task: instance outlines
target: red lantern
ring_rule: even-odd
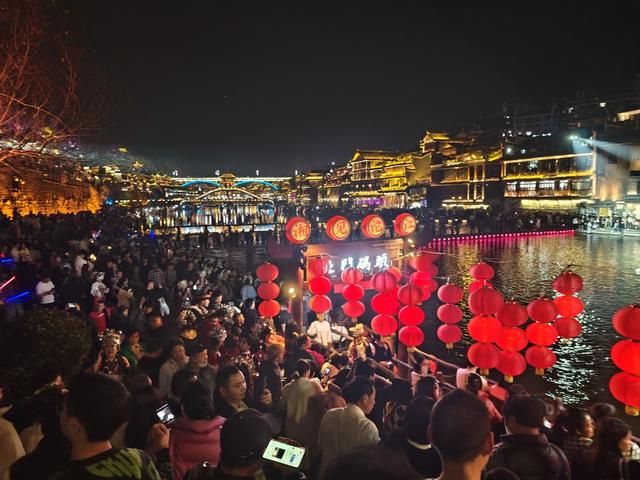
[[[467,357],[472,364],[481,369],[481,373],[487,374],[489,369],[496,367],[499,361],[500,356],[498,348],[494,345],[489,343],[475,343],[467,350]]]
[[[553,289],[562,294],[568,295],[572,295],[579,292],[583,289],[583,281],[581,277],[573,272],[567,271],[560,274],[553,282]]]
[[[574,317],[582,313],[584,309],[584,304],[582,300],[572,295],[562,295],[552,300],[556,306],[558,311],[558,314],[563,317]]]
[[[505,381],[509,383],[513,383],[514,377],[520,375],[525,371],[527,363],[524,357],[520,353],[512,351],[500,351],[499,361],[496,369],[501,372],[504,376]]]
[[[403,325],[417,326],[423,323],[425,318],[425,314],[423,310],[419,307],[415,305],[408,305],[401,308],[398,313],[398,318]]]
[[[310,291],[314,294],[321,295],[326,295],[331,291],[332,287],[332,283],[330,279],[326,277],[322,276],[317,276],[312,278],[309,283],[309,287]]]
[[[419,286],[427,286],[432,280],[432,278],[427,272],[417,271],[410,274],[410,283]]]
[[[356,318],[364,314],[365,310],[365,306],[362,302],[353,300],[355,301],[351,301],[345,302],[342,306],[342,310],[346,316],[352,318]]]
[[[294,217],[289,220],[285,226],[285,235],[289,242],[295,244],[303,244],[309,239],[311,232],[311,227],[308,221],[301,217]]]
[[[395,277],[397,281],[400,281],[402,278],[402,272],[398,268],[394,266],[389,266],[385,271],[390,273]]]
[[[385,271],[372,275],[371,283],[375,290],[379,292],[387,292],[393,290],[397,287],[397,281],[394,275],[386,271]]]
[[[424,342],[424,334],[422,330],[416,326],[404,326],[399,330],[398,337],[399,341],[410,349],[414,348],[420,345]]]
[[[363,274],[361,270],[352,267],[347,269],[342,272],[341,277],[342,281],[346,284],[355,284],[361,282],[363,279]]]
[[[582,330],[582,327],[579,321],[574,318],[570,317],[560,317],[553,323],[558,333],[558,336],[565,338],[573,338],[579,336]]]
[[[502,308],[504,304],[504,300],[501,294],[497,291],[489,288],[484,287],[469,295],[469,308],[472,313],[476,315],[482,315],[480,314],[490,315],[498,313]]]
[[[534,322],[545,323],[550,323],[554,321],[558,315],[558,310],[555,303],[547,298],[542,297],[536,300],[535,300],[528,304],[527,309],[528,314]]]
[[[262,282],[270,282],[276,279],[279,274],[279,270],[277,266],[273,264],[269,263],[264,263],[259,265],[256,271],[256,277]]]
[[[506,351],[516,352],[525,348],[528,344],[528,340],[524,331],[516,327],[502,327],[499,337],[496,343],[501,348]]]
[[[280,293],[280,289],[278,285],[272,282],[263,282],[258,286],[257,293],[260,298],[266,300],[273,300],[278,297],[279,293]]]
[[[427,284],[421,287],[423,291],[423,300],[425,300],[429,298],[433,292],[435,292],[438,288],[438,283],[435,279],[431,279]]]
[[[432,262],[433,260],[431,256],[424,254],[423,254],[410,258],[409,263],[411,267],[415,270],[423,272],[425,271],[429,271],[433,265]]]
[[[280,305],[277,301],[273,300],[263,300],[258,306],[258,312],[260,316],[270,318],[274,317],[279,314],[280,310]]]
[[[475,340],[482,343],[489,343],[496,342],[500,335],[502,327],[501,323],[496,318],[492,316],[479,315],[472,318],[468,325],[468,334]]]
[[[414,285],[409,284],[403,286],[399,288],[398,293],[398,298],[401,303],[405,305],[414,305],[421,302],[423,297],[423,292],[421,288]]]
[[[313,295],[309,301],[309,308],[313,311],[317,313],[325,313],[332,309],[332,303],[329,297],[325,295]]]
[[[553,344],[557,341],[558,333],[556,329],[553,325],[542,323],[531,323],[526,329],[526,336],[531,343],[540,346],[549,346]]]
[[[622,308],[615,312],[612,319],[613,325],[617,332],[626,337],[636,340],[640,340],[640,307],[634,305]]]
[[[463,289],[456,285],[452,284],[445,284],[439,288],[437,293],[438,297],[443,303],[450,304],[456,304],[462,300],[464,294]]]
[[[326,228],[326,233],[329,238],[335,241],[341,241],[346,240],[349,236],[351,232],[351,224],[348,219],[343,216],[338,215],[332,217],[327,221]]]
[[[387,336],[391,335],[397,331],[398,325],[396,321],[393,316],[384,314],[379,314],[372,318],[371,327],[376,334],[383,336]]]
[[[609,388],[613,396],[619,401],[625,404],[625,413],[634,416],[638,416],[640,412],[640,377],[624,372],[620,372],[613,376],[609,383]]]
[[[462,318],[463,314],[461,309],[455,305],[449,304],[444,304],[439,307],[437,311],[437,315],[438,319],[447,324],[454,324],[460,322]]]
[[[469,273],[474,279],[479,280],[489,280],[493,277],[495,273],[493,268],[489,265],[481,262],[474,265],[469,269]]]
[[[433,263],[439,260],[443,254],[438,252],[422,250],[419,252],[419,256],[426,258],[429,261]],[[411,267],[415,269],[413,266]]]
[[[494,289],[493,285],[489,282],[484,280],[477,280],[469,284],[468,290],[469,294],[473,293],[480,289],[484,287],[491,289]]]
[[[374,214],[370,214],[365,217],[362,221],[361,230],[364,236],[371,239],[380,238],[384,234],[385,228],[385,224],[383,219],[378,215]]]
[[[317,257],[310,260],[308,267],[309,271],[315,276],[323,276],[327,274],[329,269],[329,264],[327,259],[322,257]]]
[[[357,284],[348,284],[342,289],[342,294],[345,299],[349,301],[361,300],[364,295],[364,290],[362,286]]]
[[[501,310],[497,313],[496,317],[500,320],[503,325],[507,327],[516,327],[522,325],[527,321],[528,317],[526,309],[521,305],[512,301],[505,302]]]
[[[456,325],[444,324],[437,328],[436,334],[439,340],[446,344],[446,349],[452,349],[454,344],[461,340],[462,336],[462,332],[460,328]]]
[[[543,346],[539,346],[535,345],[528,348],[525,354],[525,357],[528,363],[535,368],[536,375],[543,375],[545,369],[552,367],[556,361],[556,354],[548,348]]]
[[[394,229],[396,233],[400,236],[406,236],[412,234],[416,229],[416,220],[414,216],[408,213],[400,213],[394,221]]]
[[[615,365],[622,370],[631,374],[640,376],[640,344],[629,339],[617,342],[611,349],[611,357]]]
[[[393,315],[398,311],[399,306],[398,301],[396,297],[393,293],[389,292],[383,292],[377,294],[372,297],[371,302],[371,306],[373,310],[377,313]]]

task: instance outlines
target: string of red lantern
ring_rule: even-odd
[[[371,307],[377,315],[372,319],[371,326],[372,330],[377,334],[383,336],[389,336],[396,332],[398,328],[398,324],[394,316],[398,312],[399,304],[396,297],[398,289],[398,280],[392,271],[385,270],[372,276],[371,283],[373,287],[378,293],[371,298]]]
[[[514,301],[506,302],[496,317],[502,325],[497,343],[501,349],[499,362],[496,368],[503,374],[506,382],[512,383],[515,377],[521,374],[525,371],[527,363],[525,358],[520,352],[528,345],[528,340],[524,331],[519,326],[523,325],[527,320],[528,316],[525,308]]]
[[[637,417],[640,413],[640,306],[632,305],[620,309],[613,314],[612,322],[615,330],[621,335],[629,338],[618,342],[611,348],[611,357],[615,365],[622,370],[610,379],[609,388],[614,397],[625,405],[625,413]]]
[[[409,282],[409,283],[399,288],[397,293],[397,297],[400,303],[404,305],[398,312],[398,319],[403,326],[400,330],[398,336],[399,342],[405,345],[409,352],[424,342],[424,332],[418,327],[424,322],[425,314],[422,308],[418,305],[422,302],[424,294],[422,288]]]
[[[548,347],[556,342],[558,335],[556,328],[552,324],[558,315],[558,310],[556,304],[551,300],[545,297],[541,297],[529,303],[527,307],[527,312],[529,316],[533,321],[526,329],[526,334],[527,338],[533,345],[526,350],[525,357],[528,363],[535,368],[536,375],[543,375],[545,369],[552,367],[556,361],[556,354]]]
[[[363,278],[363,274],[358,268],[348,268],[341,273],[341,278],[345,285],[342,291],[342,294],[346,301],[341,307],[345,315],[355,320],[357,318],[364,314],[365,310],[365,306],[361,300],[364,296],[364,288],[359,284]]]
[[[257,290],[257,294],[262,300],[258,306],[258,312],[262,317],[271,318],[279,314],[280,308],[280,304],[275,300],[278,296],[280,292],[279,286],[273,282],[279,275],[279,270],[277,266],[268,262],[259,265],[256,271],[256,276],[261,282]]]
[[[471,363],[479,368],[482,374],[487,375],[490,369],[498,366],[500,359],[500,352],[494,344],[499,338],[502,326],[499,320],[494,316],[501,311],[504,304],[504,300],[500,292],[488,286],[486,282],[494,277],[494,269],[486,263],[479,263],[472,266],[469,270],[469,274],[478,282],[484,282],[479,287],[469,294],[468,302],[470,311],[475,315],[467,326],[469,335],[478,342],[470,347],[467,353],[467,357]]]
[[[559,317],[555,322],[555,326],[559,336],[565,339],[577,337],[582,332],[582,326],[579,321],[575,318],[583,312],[584,308],[584,302],[574,295],[578,293],[583,289],[583,281],[580,276],[569,270],[564,270],[553,282],[553,287],[560,295],[553,300],[558,310]]]
[[[309,290],[313,295],[309,301],[309,308],[313,311],[319,314],[324,314],[332,309],[332,304],[331,299],[326,295],[331,291],[332,285],[332,281],[325,275],[328,273],[329,265],[327,259],[320,257],[312,259],[309,263],[309,271],[313,276],[309,282]]]
[[[437,318],[445,324],[438,327],[436,334],[440,341],[444,342],[447,349],[452,349],[454,344],[461,340],[462,336],[462,330],[456,325],[462,318],[462,311],[456,304],[462,300],[464,294],[463,289],[449,282],[438,289],[437,296],[444,303],[437,309]]]
[[[438,260],[440,256],[439,254],[430,252],[422,251],[416,256],[410,257],[409,262],[412,269],[417,270],[411,274],[409,282],[412,284],[421,288],[423,294],[422,299],[424,301],[428,300],[434,291],[435,292],[438,288],[438,283],[434,278],[438,273],[438,269],[434,262]]]

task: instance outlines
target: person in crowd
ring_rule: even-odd
[[[215,412],[211,393],[203,382],[198,380],[186,384],[182,390],[180,401],[184,415],[171,422],[171,432],[169,444],[169,450],[175,478],[183,478],[186,472],[199,463],[206,461],[214,465],[218,464],[220,460],[220,431],[225,421],[223,417],[218,416]]]
[[[284,358],[284,349],[282,345],[275,343],[267,346],[266,353],[266,358],[260,365],[258,369],[258,377],[254,382],[254,388],[258,397],[262,397],[261,392],[267,389],[271,394],[273,405],[280,405],[280,401],[282,389],[282,376],[284,372],[281,368]]]
[[[490,414],[493,424],[500,424],[503,420],[502,414],[498,410],[488,395],[483,389],[484,384],[481,376],[476,373],[469,373],[466,377],[466,382],[465,389],[471,393],[479,397],[485,404]]]
[[[390,369],[393,365],[392,360],[393,358],[392,351],[386,338],[379,335],[373,335],[373,341],[366,346],[366,353],[367,357],[372,359]]]
[[[621,472],[625,470],[629,461],[624,457],[631,452],[633,443],[631,430],[625,422],[615,417],[603,417],[598,423],[592,448],[581,451],[574,462],[574,470],[572,478],[590,480],[622,480]]]
[[[431,398],[436,401],[440,399],[443,395],[439,380],[433,376],[429,375],[419,379],[415,385],[413,389],[413,393],[414,397],[425,396]]]
[[[131,399],[131,414],[124,430],[123,445],[142,450],[146,449],[149,431],[158,421],[157,411],[163,404],[163,400],[158,389],[152,385],[144,385],[144,386],[130,389]],[[115,441],[112,436],[112,443]]]
[[[348,403],[346,407],[329,410],[322,419],[318,436],[318,446],[322,456],[322,466],[326,466],[336,458],[340,452],[350,448],[361,446],[374,446],[380,441],[377,426],[365,416],[372,411],[375,401],[376,393],[373,381],[369,378],[357,376],[343,388],[343,396]]]
[[[244,280],[243,285],[241,289],[240,296],[244,304],[250,299],[254,299],[258,296],[252,282],[251,276],[247,276]]]
[[[206,385],[211,393],[215,390],[217,371],[208,362],[208,351],[206,346],[201,344],[192,344],[190,354],[184,368],[195,374],[198,378],[201,381]]]
[[[127,418],[129,414],[130,395],[121,383],[103,374],[97,373],[80,373],[70,383],[67,397],[65,399],[60,421],[62,433],[69,440],[71,447],[69,460],[52,478],[83,480],[104,478],[104,472],[111,468],[121,466],[119,475],[120,479],[158,480],[160,477],[150,457],[143,451],[131,448],[118,449],[112,447],[109,439]]]
[[[43,272],[40,281],[36,285],[35,290],[36,296],[38,300],[39,306],[43,308],[53,308],[55,305],[55,293],[56,291],[54,283],[52,282],[50,272]]]
[[[108,320],[108,328],[124,332],[130,328],[129,313],[129,308],[124,306],[117,306],[114,312]]]
[[[309,326],[307,330],[307,335],[326,348],[331,348],[333,345],[332,341],[333,337],[330,323],[326,319],[325,314],[318,314],[316,319]]]
[[[248,298],[244,303],[244,310],[242,311],[244,318],[244,331],[251,335],[251,332],[253,332],[256,325],[258,324],[259,320],[258,312],[256,310],[256,304],[255,299]]]
[[[250,391],[247,390],[247,384],[244,375],[239,368],[231,364],[220,368],[215,378],[216,388],[214,394],[214,403],[216,412],[220,415],[226,418],[230,418],[236,412],[256,407],[262,409],[269,409],[273,406],[271,395],[268,389],[265,389],[259,401],[255,401]]]
[[[526,478],[542,480],[552,478],[560,480],[571,480],[570,466],[566,456],[560,448],[549,442],[546,436],[541,432],[546,412],[546,407],[542,401],[532,396],[515,396],[509,398],[505,404],[503,410],[507,434],[502,436],[500,443],[496,445],[489,462],[488,469],[504,467],[518,475]]]
[[[426,357],[419,355],[414,355],[414,359],[413,370],[411,373],[411,384],[413,388],[421,377],[425,377],[429,375],[434,375],[436,372],[436,364]]]
[[[282,388],[282,394],[280,400],[280,406],[285,411],[284,433],[289,438],[308,448],[311,444],[315,443],[315,439],[312,435],[313,431],[312,429],[313,419],[310,414],[310,407],[313,397],[319,396],[322,392],[322,388],[317,378],[311,378],[311,363],[307,360],[298,360],[295,366],[295,370],[293,380]]]
[[[617,410],[615,406],[608,403],[599,402],[592,405],[589,411],[593,421],[597,424],[602,418],[615,416]]]
[[[493,446],[493,436],[491,432],[491,420],[485,405],[478,397],[464,390],[457,389],[436,402],[432,410],[428,430],[428,438],[439,454],[442,462],[442,472],[438,480],[480,480],[482,472],[490,457]]]
[[[595,424],[588,412],[586,410],[578,408],[569,408],[557,417],[552,430],[552,437],[555,444],[561,447],[568,459],[572,464],[574,458],[583,450],[588,449],[592,444],[595,431]]]
[[[97,300],[94,307],[93,311],[90,312],[89,317],[91,321],[93,327],[95,331],[98,335],[102,333],[107,329],[108,317],[108,313],[106,309],[105,304],[103,300]]]
[[[356,479],[379,480],[422,480],[422,476],[412,468],[410,464],[401,456],[396,455],[381,444],[375,447],[357,447],[342,453],[333,460],[325,469],[320,480],[352,480]]]
[[[102,341],[102,345],[96,360],[92,366],[92,371],[96,372],[100,372],[120,380],[130,372],[130,365],[127,359],[120,351],[120,345],[122,341],[122,336],[120,332],[114,330],[108,329],[98,338]]]
[[[348,366],[349,364],[349,360],[347,355],[343,353],[334,352],[329,358],[322,366],[320,370],[321,376],[322,376],[321,381],[322,385],[324,386],[336,376],[340,370]]]
[[[129,364],[132,368],[136,368],[139,360],[144,356],[144,349],[140,343],[140,332],[137,328],[132,326],[125,331],[125,337],[120,350],[122,355],[128,360]]]
[[[164,349],[162,341],[157,339],[151,339],[146,345],[146,353],[138,361],[137,369],[149,376],[153,385],[158,386],[159,384],[159,371],[164,361],[163,353]]]
[[[167,398],[171,392],[171,382],[173,377],[176,372],[184,368],[189,360],[189,358],[186,354],[184,345],[182,341],[178,340],[172,345],[169,358],[161,367],[159,371],[159,390],[162,398]]]
[[[171,394],[167,397],[167,402],[175,418],[182,416],[182,409],[180,397],[183,389],[187,384],[198,380],[197,376],[189,370],[183,369],[176,372],[172,378],[171,385]]]
[[[9,480],[9,469],[14,462],[25,455],[25,450],[16,430],[13,423],[0,417],[0,480]],[[0,385],[0,401],[4,394],[3,385]]]

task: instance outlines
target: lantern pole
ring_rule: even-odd
[[[304,272],[302,268],[298,267],[296,270],[297,295],[291,299],[291,311],[293,319],[297,324],[301,332],[302,331],[303,323],[303,294]]]

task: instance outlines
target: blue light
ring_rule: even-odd
[[[221,185],[217,182],[211,180],[207,180],[201,179],[203,180],[194,180],[186,182],[181,186],[183,187],[187,187],[196,184],[207,184],[215,186],[219,186]]]
[[[278,190],[278,187],[271,183],[263,180],[243,180],[245,181],[240,181],[235,184],[235,186],[238,186],[250,183],[259,183],[268,186],[274,190]]]
[[[7,298],[5,299],[5,303],[11,303],[15,302],[21,298],[26,297],[30,295],[30,291],[25,291]]]
[[[0,259],[0,263],[5,264],[10,264],[14,262],[13,258],[9,257],[7,258]]]

